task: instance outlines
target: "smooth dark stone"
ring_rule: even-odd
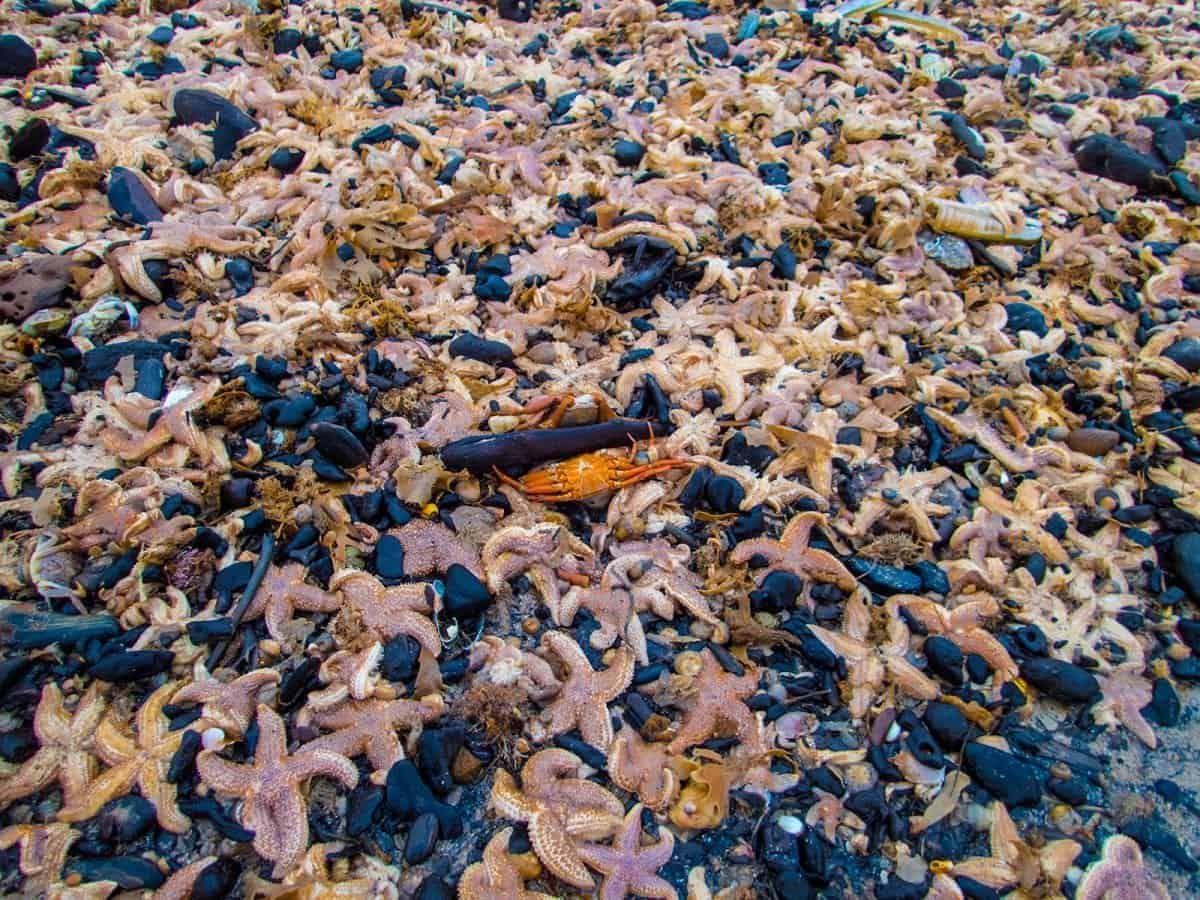
[[[264,417],[271,425],[279,427],[297,428],[306,423],[316,408],[316,401],[312,395],[306,393],[269,402],[263,406],[262,411]]]
[[[233,888],[241,874],[241,867],[237,861],[229,857],[220,857],[204,869],[194,882],[189,900],[222,900],[233,895]]]
[[[21,650],[45,647],[56,642],[71,645],[94,640],[104,641],[119,634],[121,630],[116,619],[107,614],[75,615],[66,615],[50,612],[26,612],[11,607],[0,611],[0,637],[3,643],[14,649]]]
[[[276,55],[289,54],[296,50],[302,43],[304,36],[299,30],[291,28],[285,28],[278,31],[275,35],[273,41],[273,50]]]
[[[211,794],[203,796],[181,797],[178,802],[181,811],[188,816],[206,818],[223,837],[241,843],[249,842],[253,839],[254,833],[240,825]]]
[[[433,874],[425,878],[421,883],[413,900],[455,900],[456,894],[455,889],[440,876]],[[512,0],[500,0],[499,6],[502,11],[507,4],[511,4]]]
[[[957,752],[965,743],[971,728],[970,723],[959,709],[951,704],[932,701],[927,705],[923,718],[926,725],[940,745],[948,752]]]
[[[1048,332],[1048,327],[1044,315],[1034,307],[1026,303],[1014,302],[1005,305],[1007,317],[1007,327],[1014,333],[1027,330],[1032,332],[1040,338],[1044,338]]]
[[[258,128],[258,123],[246,113],[224,98],[212,92],[200,89],[183,89],[174,94],[173,109],[176,117],[182,124],[198,124],[213,125],[213,150],[217,159],[231,158],[238,141]]]
[[[1100,689],[1099,681],[1089,672],[1077,665],[1060,660],[1045,658],[1032,658],[1024,661],[1021,665],[1021,672],[1026,681],[1043,692],[1057,699],[1068,702],[1088,702],[1098,696]]]
[[[1192,683],[1200,683],[1200,660],[1195,657],[1188,657],[1183,659],[1170,661],[1169,668],[1171,675],[1177,680]]]
[[[1035,806],[1041,797],[1041,780],[1039,770],[1035,767],[1025,763],[1014,755],[978,742],[971,742],[966,745],[963,754],[963,768],[983,787],[1008,806]]]
[[[375,554],[376,573],[383,579],[398,579],[404,577],[403,564],[404,558],[403,547],[399,540],[393,535],[385,534],[380,539],[376,547]]]
[[[1188,532],[1175,537],[1172,543],[1171,560],[1176,579],[1187,592],[1193,601],[1200,603],[1200,533]]]
[[[500,274],[487,272],[482,272],[477,275],[474,287],[474,293],[479,299],[501,301],[507,300],[511,294],[511,287]],[[506,361],[511,361],[512,351],[506,345],[500,344],[511,358]],[[483,343],[500,343],[498,342],[482,341],[482,339],[474,338]]]
[[[174,653],[163,650],[134,650],[108,654],[90,667],[89,674],[100,680],[116,683],[125,683],[139,680],[169,670],[174,661]]]
[[[795,252],[788,243],[784,242],[777,246],[771,254],[772,272],[776,277],[786,279],[794,279],[797,271],[798,261]]]
[[[196,757],[203,748],[201,735],[196,730],[189,730],[183,735],[180,745],[175,752],[170,761],[166,775],[167,781],[171,783],[178,783],[189,777],[194,770]]]
[[[783,571],[773,571],[766,576],[758,588],[749,594],[752,612],[780,612],[792,608],[798,595],[803,588],[803,581],[791,572]]]
[[[406,682],[416,674],[419,657],[420,645],[413,639],[405,635],[400,635],[386,643],[380,666],[381,674],[390,681],[397,682]]]
[[[352,791],[348,799],[346,818],[348,835],[355,837],[362,835],[374,824],[384,803],[384,792],[382,788],[367,781],[360,781],[359,785]]]
[[[930,667],[935,673],[945,679],[954,686],[960,686],[963,682],[963,667],[964,657],[962,651],[950,640],[940,635],[932,635],[925,640],[923,649]]]
[[[1144,850],[1151,849],[1163,855],[1178,866],[1188,872],[1196,872],[1200,867],[1177,837],[1169,831],[1166,825],[1154,819],[1146,817],[1132,820],[1121,827],[1121,833],[1133,838]]]
[[[407,864],[414,865],[421,863],[432,855],[439,837],[439,824],[437,816],[429,812],[419,815],[410,828],[404,851],[404,857]]]
[[[357,72],[363,62],[363,50],[355,48],[334,52],[330,57],[330,63],[334,70],[346,71],[352,73]]]
[[[855,556],[846,560],[847,568],[858,577],[872,590],[878,593],[889,596],[893,594],[918,594],[922,587],[922,579],[917,575],[900,568]]]
[[[13,134],[9,141],[9,157],[11,162],[16,163],[34,156],[42,152],[50,141],[51,135],[51,128],[43,119],[36,117],[31,117],[24,122]]]
[[[411,760],[400,760],[389,771],[386,784],[386,802],[389,809],[403,821],[412,821],[425,812],[432,812],[438,819],[440,834],[449,839],[456,837],[462,832],[462,817],[458,809],[439,801],[421,778],[418,770]]]
[[[1036,656],[1047,656],[1049,649],[1048,643],[1045,635],[1037,625],[1025,625],[1013,632],[1013,636],[1019,648],[1025,653]]]
[[[1200,340],[1193,338],[1183,338],[1176,341],[1164,351],[1163,355],[1180,365],[1190,373],[1200,372]]]
[[[165,46],[169,45],[175,36],[174,30],[168,25],[160,25],[153,29],[147,36],[147,40],[160,46]]]
[[[101,810],[98,816],[100,834],[105,840],[125,843],[133,841],[154,826],[156,819],[155,806],[138,795],[129,795],[109,802]]]
[[[15,202],[20,198],[21,188],[17,171],[13,166],[7,163],[0,163],[0,200],[8,202]]]
[[[503,342],[484,339],[470,333],[462,333],[449,343],[449,350],[451,355],[457,357],[464,357],[496,366],[511,364],[515,357],[511,348]]]
[[[714,512],[720,514],[738,513],[741,505],[745,498],[745,492],[740,483],[728,476],[715,476],[707,481],[705,488],[705,498],[710,509]]]
[[[288,147],[281,147],[274,150],[268,159],[268,165],[281,174],[289,174],[295,171],[303,160],[305,155],[303,151]]]
[[[1087,802],[1087,783],[1081,778],[1072,778],[1064,779],[1051,777],[1047,782],[1047,790],[1056,797],[1073,806],[1080,806]]]
[[[776,824],[772,823],[764,829],[762,840],[763,843],[760,858],[771,872],[779,873],[798,869],[800,864],[798,840],[796,836],[787,832]]]
[[[950,594],[951,586],[948,577],[943,569],[935,563],[929,560],[921,560],[911,566],[910,570],[916,573],[920,579],[922,590],[933,593],[945,595]]]
[[[162,220],[164,215],[150,195],[141,179],[130,169],[118,166],[113,168],[109,175],[108,186],[108,198],[110,206],[117,215],[141,225],[145,225]]]
[[[298,706],[312,689],[316,687],[320,661],[312,657],[306,657],[297,665],[282,677],[279,688],[279,704],[285,708],[292,708]]]
[[[166,372],[165,366],[160,358],[148,358],[137,364],[134,391],[150,399],[160,400],[164,397]]]
[[[331,461],[339,466],[352,469],[364,465],[369,458],[369,454],[355,435],[344,426],[328,422],[318,422],[309,427],[310,434],[314,437],[317,449]]]
[[[1047,569],[1047,561],[1043,554],[1039,553],[1035,553],[1028,556],[1024,562],[1024,566],[1033,577],[1036,583],[1040,584],[1045,576]]]
[[[645,147],[639,142],[627,139],[620,139],[615,143],[613,154],[617,162],[622,166],[632,168],[640,165],[645,153]]]
[[[454,788],[454,780],[450,770],[454,758],[466,739],[465,729],[460,725],[451,725],[443,728],[430,728],[425,730],[419,739],[417,759],[420,772],[424,781],[432,788],[435,793],[443,795],[448,793]]]
[[[234,288],[235,295],[240,297],[250,292],[254,287],[254,274],[253,267],[250,261],[243,257],[234,257],[227,260],[224,269],[225,275]]]
[[[1076,162],[1084,172],[1136,187],[1140,190],[1148,193],[1163,192],[1169,187],[1168,172],[1165,166],[1157,160],[1134,149],[1124,142],[1105,134],[1094,134],[1079,142],[1073,149]]]
[[[24,78],[37,68],[38,63],[36,51],[21,36],[14,34],[2,34],[0,38],[0,77],[7,77]]]
[[[443,608],[450,617],[458,619],[472,618],[480,614],[490,605],[492,598],[486,586],[472,572],[456,562],[450,566],[444,577],[445,593],[443,600]]]
[[[68,860],[65,867],[65,873],[80,875],[82,882],[115,881],[122,890],[134,890],[155,889],[165,881],[165,877],[158,867],[143,857],[131,856],[109,858]]]
[[[369,80],[372,88],[383,102],[389,105],[401,105],[404,101],[404,94],[399,91],[404,88],[408,70],[402,65],[396,65],[375,69],[370,73]]]

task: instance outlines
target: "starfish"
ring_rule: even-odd
[[[154,806],[159,824],[163,829],[179,834],[186,832],[192,823],[178,808],[176,785],[168,780],[167,772],[186,730],[171,731],[162,710],[177,689],[176,683],[168,682],[148,696],[136,714],[137,740],[127,735],[111,716],[106,716],[96,730],[94,741],[95,752],[110,767],[88,785],[86,796],[60,810],[59,819],[70,823],[93,818],[109,800],[125,796],[136,783],[144,798]]]
[[[1003,803],[996,801],[991,806],[992,823],[989,833],[991,856],[971,858],[955,864],[950,873],[955,876],[965,876],[998,891],[1016,884],[1017,889],[1005,896],[1026,900],[1047,896],[1047,891],[1056,894],[1062,881],[1081,849],[1076,841],[1064,839],[1049,841],[1036,850],[1023,840]]]
[[[593,551],[566,529],[554,523],[539,523],[530,528],[513,525],[499,530],[484,544],[482,559],[490,591],[499,595],[508,595],[508,581],[522,574],[526,575],[537,591],[556,624],[563,625],[563,611],[558,570],[571,577],[589,577],[594,560]]]
[[[273,638],[283,642],[286,638],[286,627],[296,611],[331,613],[340,609],[341,604],[335,595],[305,583],[305,567],[297,561],[281,567],[271,564],[253,599],[247,608],[244,619],[250,621],[264,616],[268,632]]]
[[[64,804],[72,805],[84,799],[87,784],[97,773],[99,766],[93,754],[93,735],[104,712],[106,703],[99,683],[94,682],[80,699],[73,714],[66,712],[61,691],[54,682],[48,682],[43,688],[40,701],[34,715],[34,731],[39,743],[38,751],[22,764],[16,773],[0,782],[0,809],[16,800],[40,791],[57,780],[62,788]]]
[[[214,856],[206,856],[189,864],[182,868],[175,871],[154,893],[152,900],[189,900],[193,895],[196,881],[210,865],[217,861],[218,857]]]
[[[901,601],[902,608],[930,634],[941,634],[948,638],[965,653],[976,653],[984,658],[994,670],[1000,681],[1009,680],[1017,676],[1017,666],[1005,648],[981,625],[984,619],[997,615],[999,611],[995,598],[985,594],[981,599],[968,601],[950,610],[932,601],[914,598]]]
[[[802,512],[792,518],[778,540],[759,538],[742,541],[732,551],[731,558],[734,563],[747,563],[755,554],[767,558],[768,564],[759,578],[760,582],[771,568],[783,569],[803,578],[832,582],[842,589],[848,591],[852,590],[857,583],[853,575],[831,553],[809,547],[812,529],[826,521],[825,516],[817,512]]]
[[[148,484],[136,484],[138,479],[128,477],[147,470],[141,468],[128,471],[116,482],[101,479],[85,483],[76,497],[74,523],[63,529],[62,534],[81,550],[89,550],[113,542],[122,548],[135,545],[182,545],[194,536],[194,520],[188,516],[178,515],[166,520],[160,509],[164,490],[156,477]]]
[[[103,433],[103,441],[107,449],[127,461],[140,461],[173,442],[185,446],[195,453],[201,467],[207,467],[214,456],[204,432],[195,425],[193,414],[216,395],[222,386],[219,380],[215,379],[199,386],[189,388],[176,383],[162,404],[159,417],[152,426],[141,435],[136,437],[125,434],[118,428],[108,428]]]
[[[1145,866],[1140,848],[1135,840],[1124,835],[1114,834],[1106,840],[1103,847],[1102,858],[1093,863],[1086,871],[1076,890],[1076,900],[1168,900],[1170,895],[1166,887],[1152,876]]]
[[[1157,739],[1153,730],[1140,711],[1150,704],[1152,697],[1152,685],[1141,673],[1143,664],[1139,661],[1117,667],[1111,674],[1099,677],[1103,698],[1093,709],[1093,714],[1098,724],[1108,724],[1118,721],[1141,740],[1150,749],[1156,749]]]
[[[609,749],[607,764],[609,775],[617,786],[638,796],[641,801],[653,810],[661,810],[669,806],[676,798],[679,788],[678,778],[669,765],[670,754],[664,744],[644,741],[638,731],[624,724]]]
[[[323,690],[310,693],[307,704],[314,709],[327,709],[336,706],[346,699],[363,700],[372,697],[380,679],[378,668],[383,652],[383,645],[377,640],[359,651],[340,650],[330,655],[321,665],[318,676],[326,686]]]
[[[201,751],[196,760],[201,779],[216,791],[241,798],[243,802],[239,816],[241,824],[255,833],[253,844],[258,854],[275,863],[273,877],[280,877],[298,864],[308,844],[308,819],[300,784],[315,776],[325,775],[353,788],[358,780],[358,770],[349,759],[337,752],[302,747],[293,754],[287,754],[285,726],[281,718],[267,706],[259,705],[257,715],[259,734],[253,765],[232,763],[210,750]]]
[[[694,617],[716,627],[721,625],[721,620],[713,613],[698,586],[699,577],[686,567],[690,553],[686,547],[679,548],[679,552],[664,541],[657,539],[652,541],[623,544],[613,548],[614,558],[605,569],[601,582],[602,587],[620,587],[631,591],[637,612],[649,611],[666,620],[673,620],[677,606],[681,606]]]
[[[922,700],[936,699],[941,694],[937,684],[907,660],[910,632],[899,613],[897,601],[890,599],[887,606],[888,620],[887,643],[870,640],[871,615],[859,590],[846,602],[841,633],[815,625],[808,626],[813,635],[833,652],[848,661],[851,696],[848,706],[853,717],[862,718],[878,697],[885,683],[891,682],[912,698]]]
[[[18,869],[25,878],[25,892],[32,897],[46,893],[51,884],[59,881],[69,848],[82,835],[72,827],[59,823],[49,825],[29,824],[12,825],[0,830],[0,849],[6,850],[18,843],[20,847],[18,861]]]
[[[441,642],[436,627],[424,613],[430,609],[429,595],[433,589],[426,583],[417,583],[386,587],[369,573],[353,570],[344,570],[332,576],[330,588],[339,592],[347,607],[358,614],[366,628],[381,640],[386,641],[402,634],[412,637],[432,656],[437,657],[441,651]]]
[[[228,682],[221,681],[201,669],[199,678],[181,689],[172,699],[173,704],[202,703],[202,716],[229,734],[239,737],[245,734],[254,717],[258,695],[267,685],[277,685],[281,679],[278,672],[268,669],[257,669]]]
[[[531,841],[538,857],[553,875],[578,888],[591,889],[593,880],[576,851],[574,838],[602,839],[614,833],[624,813],[623,806],[606,788],[577,776],[583,763],[576,755],[564,750],[553,748],[539,751],[525,763],[521,774],[524,787],[520,788],[511,774],[503,769],[497,771],[488,803],[501,817],[527,823]]]
[[[339,842],[313,844],[304,855],[297,866],[283,877],[281,886],[250,876],[247,896],[260,897],[285,897],[291,900],[372,900],[396,895],[394,887],[382,873],[351,878],[337,877],[331,872],[328,857],[343,850],[344,845]]]
[[[950,549],[957,552],[966,547],[969,558],[980,568],[985,567],[987,558],[991,556],[1002,556],[1004,549],[1001,539],[1005,532],[1004,517],[981,506],[976,506],[971,520],[957,527],[951,536],[949,543]]]
[[[929,498],[935,488],[953,475],[950,469],[940,467],[926,471],[911,470],[903,474],[889,470],[863,499],[855,515],[852,527],[839,529],[850,537],[866,536],[877,521],[894,511],[908,517],[919,538],[932,544],[940,539],[929,515],[944,515],[951,510],[947,507],[930,503]]]
[[[657,875],[658,870],[669,861],[673,853],[675,840],[671,832],[665,828],[660,830],[660,839],[652,845],[642,847],[641,815],[643,804],[634,805],[625,816],[622,828],[609,847],[585,842],[577,849],[586,864],[604,876],[599,896],[601,900],[622,900],[631,895],[668,900],[677,900],[677,893],[671,885]]]
[[[406,757],[396,732],[402,729],[411,733],[409,740],[410,749],[421,731],[423,724],[435,721],[443,714],[445,706],[440,693],[416,701],[404,699],[349,701],[330,709],[304,710],[300,723],[332,730],[330,734],[319,737],[303,745],[303,749],[329,751],[347,757],[366,754],[375,772],[371,779],[382,783],[393,764]]]
[[[757,715],[743,702],[757,690],[759,677],[752,669],[739,677],[725,670],[710,650],[701,652],[701,667],[694,679],[696,695],[667,751],[672,755],[677,755],[715,735],[720,724],[728,723],[733,725],[739,741],[748,746],[765,752],[766,748],[762,745],[762,727]]]
[[[459,537],[443,524],[425,519],[413,519],[404,525],[388,532],[399,541],[404,551],[403,570],[406,576],[412,578],[423,578],[436,573],[444,575],[452,564],[460,564],[482,580],[484,575],[478,556],[467,548]]]
[[[1006,523],[1002,534],[1013,550],[1023,553],[1035,550],[1042,552],[1051,565],[1066,565],[1069,561],[1069,556],[1059,540],[1044,527],[1046,521],[1057,513],[1068,519],[1073,515],[1068,504],[1048,505],[1044,488],[1035,480],[1027,480],[1018,485],[1013,501],[1009,501],[995,488],[985,487],[980,490],[979,503],[990,511],[1002,516]]]
[[[594,671],[578,643],[564,632],[548,632],[541,638],[544,648],[559,657],[567,667],[567,676],[559,693],[545,710],[549,720],[548,730],[551,736],[561,734],[578,726],[584,740],[602,751],[606,751],[613,739],[612,724],[607,704],[623,693],[631,682],[635,666],[632,653],[625,647],[618,648],[614,653],[612,664],[603,671]]]
[[[558,693],[562,686],[549,663],[532,652],[523,650],[495,635],[486,635],[471,647],[469,659],[469,671],[478,673],[472,683],[484,682],[499,685],[516,685],[528,698],[541,702]]]
[[[562,621],[555,623],[564,626],[570,626],[578,609],[582,606],[592,613],[600,625],[589,637],[589,642],[593,649],[601,650],[609,648],[620,636],[634,654],[636,661],[643,666],[649,663],[646,637],[640,620],[636,614],[633,598],[629,592],[619,588],[584,588],[572,587],[562,601]]]
[[[527,891],[524,886],[525,877],[507,851],[513,830],[510,826],[500,831],[493,836],[485,848],[482,861],[468,866],[458,884],[458,900],[491,900],[498,897],[507,900],[553,900],[552,896],[534,891]]]

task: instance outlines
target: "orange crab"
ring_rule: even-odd
[[[636,448],[631,448],[629,453],[608,450],[588,453],[536,468],[520,478],[514,478],[493,467],[494,474],[502,481],[519,490],[525,495],[540,502],[553,503],[581,500],[612,490],[617,490],[650,478],[674,468],[695,466],[691,459],[669,458],[640,464],[637,460]]]

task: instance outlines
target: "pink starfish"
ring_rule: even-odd
[[[803,512],[792,518],[778,540],[759,538],[742,541],[733,550],[730,557],[734,563],[746,563],[755,555],[762,555],[769,562],[759,580],[771,569],[783,569],[803,578],[832,582],[842,589],[848,591],[853,590],[857,583],[854,577],[835,556],[825,551],[809,547],[812,529],[817,525],[826,523],[825,515],[817,512]]]
[[[425,519],[413,519],[404,525],[388,532],[400,542],[404,552],[403,570],[407,577],[426,577],[435,573],[443,574],[455,563],[462,565],[478,577],[483,578],[478,556],[467,548],[461,538],[443,524]]]
[[[428,584],[418,583],[386,587],[369,573],[353,570],[344,570],[331,578],[331,589],[340,592],[346,606],[355,611],[369,630],[385,641],[402,634],[412,637],[435,658],[441,651],[441,642],[436,628],[428,617],[422,614],[430,609],[432,588]]]
[[[274,639],[282,641],[286,639],[286,625],[297,610],[309,612],[335,612],[341,607],[337,597],[305,582],[305,567],[299,563],[293,562],[281,567],[271,565],[245,615],[245,620],[253,620],[264,616],[268,632]]]
[[[303,721],[333,732],[302,745],[304,750],[327,750],[348,757],[366,754],[376,774],[385,777],[393,764],[406,757],[396,731],[403,730],[419,735],[423,725],[440,718],[445,708],[441,695],[435,694],[418,702],[407,699],[351,701],[332,709],[322,709],[302,714]]]
[[[674,847],[674,837],[668,829],[661,829],[659,842],[642,847],[641,815],[643,804],[634,805],[625,816],[624,824],[610,846],[585,843],[578,847],[579,855],[587,865],[605,876],[599,895],[600,900],[622,900],[631,894],[665,900],[676,900],[678,894],[669,883],[657,875],[658,870],[670,860]]]

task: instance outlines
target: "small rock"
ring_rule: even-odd
[[[1014,755],[981,743],[974,741],[967,744],[963,753],[963,767],[978,783],[1008,806],[1032,806],[1037,804],[1041,796],[1041,780],[1037,769],[1023,762]]]
[[[265,404],[262,409],[263,416],[271,425],[279,427],[297,428],[305,423],[316,409],[316,400],[308,393],[297,396],[279,399]]]
[[[1078,143],[1073,150],[1076,162],[1084,172],[1135,187],[1147,193],[1165,192],[1169,186],[1167,168],[1154,158],[1139,152],[1123,142],[1106,134],[1094,134]]]
[[[492,598],[486,586],[470,570],[455,562],[449,567],[444,578],[445,592],[443,599],[443,608],[448,616],[460,620],[474,617],[480,614],[490,605]]]
[[[963,668],[964,658],[961,650],[950,640],[940,635],[933,635],[926,639],[923,650],[930,667],[933,671],[954,686],[960,686],[963,682]]]
[[[83,882],[113,881],[122,889],[128,891],[154,889],[160,886],[165,880],[163,873],[151,862],[143,857],[131,856],[124,857],[68,860],[65,867],[66,874],[79,876]]]
[[[1176,537],[1172,543],[1171,557],[1176,578],[1194,602],[1200,603],[1200,532],[1187,532]]]
[[[21,188],[16,168],[8,163],[0,163],[0,200],[8,202],[15,202],[20,198]]]
[[[213,150],[217,159],[231,158],[238,141],[258,128],[258,123],[251,117],[232,103],[219,95],[202,89],[182,89],[175,93],[172,106],[176,117],[182,124],[195,124],[214,125],[213,136]]]
[[[1080,806],[1087,802],[1087,784],[1082,778],[1050,778],[1047,782],[1047,788],[1050,793],[1072,806]]]
[[[1074,428],[1069,434],[1066,441],[1069,447],[1074,451],[1094,456],[1103,456],[1120,442],[1120,436],[1117,432],[1106,429],[1091,427]]]
[[[1098,696],[1100,689],[1099,681],[1089,672],[1076,664],[1056,659],[1038,657],[1023,661],[1021,668],[1022,676],[1033,686],[1052,697],[1067,702],[1088,702]]]
[[[229,857],[220,857],[204,869],[194,882],[190,896],[191,900],[220,900],[232,896],[234,886],[241,874],[241,868],[237,861]]]
[[[918,594],[922,587],[922,580],[920,576],[902,569],[872,560],[854,556],[846,560],[846,567],[873,591],[886,596],[897,594]]]
[[[391,534],[384,534],[376,545],[375,556],[376,572],[382,579],[399,579],[404,576],[403,565],[404,558],[403,547],[399,540]]]
[[[49,254],[28,253],[22,256],[23,267],[0,280],[0,315],[11,320],[22,321],[33,313],[59,304],[66,289],[71,284],[70,271],[72,263],[68,257]]]
[[[356,48],[334,52],[330,57],[330,64],[334,70],[345,71],[351,73],[357,72],[362,65],[363,61],[363,50]]]
[[[736,513],[740,511],[741,505],[745,498],[745,492],[740,483],[728,476],[715,476],[710,479],[705,486],[705,498],[710,509],[714,512],[720,514]]]
[[[749,596],[752,612],[779,612],[790,609],[794,606],[796,599],[803,587],[803,581],[793,573],[777,570],[769,573],[756,590],[750,592]]]
[[[147,35],[147,40],[159,46],[165,47],[171,43],[175,36],[174,30],[169,25],[159,25]]]
[[[929,560],[920,560],[909,568],[920,577],[922,590],[936,594],[949,595],[951,588],[950,581],[944,570],[935,563]]]
[[[1012,332],[1031,331],[1040,338],[1044,338],[1048,332],[1048,327],[1043,313],[1027,303],[1019,302],[1005,304],[1007,319],[1007,326]]]
[[[49,126],[44,120],[37,117],[31,117],[24,122],[13,134],[9,142],[9,157],[11,162],[16,163],[41,153],[51,139],[51,131]]]
[[[317,448],[324,456],[337,465],[352,469],[364,465],[369,458],[369,454],[355,435],[344,426],[328,422],[319,422],[311,425],[308,430],[313,437]]]
[[[156,819],[155,806],[138,795],[130,795],[111,801],[103,807],[98,817],[100,834],[105,840],[124,843],[133,841],[154,826]]]
[[[276,55],[282,55],[291,53],[299,47],[303,40],[304,36],[299,30],[291,28],[284,28],[276,33],[273,40],[273,50]]]
[[[404,65],[396,65],[376,69],[371,72],[369,78],[370,85],[384,103],[391,105],[402,105],[405,99],[400,90],[404,88],[407,75],[407,71]]]
[[[955,752],[964,745],[970,730],[970,723],[959,709],[951,704],[935,701],[931,701],[927,706],[922,719],[939,744],[948,752]]]
[[[627,139],[620,139],[615,143],[613,154],[618,164],[625,167],[632,168],[640,164],[645,154],[645,147],[639,142]]]
[[[405,635],[400,635],[385,644],[383,657],[380,664],[380,672],[387,680],[395,682],[406,682],[416,674],[419,657],[420,645],[413,639]]]
[[[167,671],[174,662],[174,653],[163,650],[135,650],[109,653],[90,667],[89,674],[100,680],[116,683],[125,683],[139,680]]]
[[[0,77],[8,77],[23,78],[29,75],[36,68],[38,64],[36,51],[21,37],[15,34],[2,34],[0,38]]]
[[[416,865],[427,859],[434,851],[439,835],[439,826],[437,816],[430,812],[419,815],[410,828],[406,842],[404,852],[405,861],[411,865]]]
[[[346,816],[347,833],[354,838],[363,834],[371,827],[384,803],[384,791],[378,786],[367,781],[360,783],[351,793],[348,799]]]
[[[485,339],[469,333],[462,333],[449,343],[449,350],[451,355],[457,357],[464,357],[495,366],[511,364],[515,358],[512,349],[503,342]]]

